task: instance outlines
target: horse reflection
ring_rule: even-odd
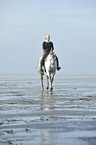
[[[54,104],[53,100],[54,102],[53,97],[53,92],[51,91],[49,92],[50,91],[46,91],[47,93],[44,94],[42,91],[41,98],[41,105],[40,110],[47,111],[53,110],[53,105],[54,107],[53,103]]]

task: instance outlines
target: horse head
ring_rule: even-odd
[[[52,64],[54,64],[56,59],[56,54],[51,50],[49,54],[50,58],[51,65]]]

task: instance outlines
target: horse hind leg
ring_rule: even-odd
[[[41,89],[43,92],[44,87],[43,89],[43,75],[41,75]]]

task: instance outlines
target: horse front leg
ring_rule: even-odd
[[[41,90],[43,91],[44,90],[43,85],[43,75],[41,75]]]
[[[49,77],[47,75],[47,84],[46,89],[49,89]]]
[[[51,74],[49,78],[50,78],[50,90],[52,91],[53,90],[52,83]]]
[[[51,79],[52,84],[54,79],[55,74],[56,73],[53,73]]]
[[[55,74],[54,72],[50,78],[50,90],[53,90],[53,86],[52,86]]]

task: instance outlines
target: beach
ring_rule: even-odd
[[[44,76],[44,91],[41,91],[40,75],[38,74],[0,74],[0,145],[10,145],[8,144],[17,145],[59,145],[57,144],[64,145],[96,145],[96,75],[86,74],[59,74],[61,73],[56,74],[53,84],[53,91],[47,90],[46,87],[46,76]]]

